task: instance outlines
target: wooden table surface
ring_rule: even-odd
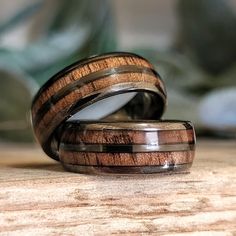
[[[199,141],[195,161],[190,173],[166,175],[157,174],[145,175],[84,175],[65,172],[60,165],[46,157],[39,148],[35,147],[0,145],[0,235],[151,235],[220,235],[236,235],[236,141]]]

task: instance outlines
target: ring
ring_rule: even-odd
[[[180,171],[188,169],[192,164],[194,158],[196,141],[194,128],[191,122],[183,121],[166,120],[162,121],[118,121],[114,122],[106,121],[67,121],[63,127],[59,148],[59,154],[60,160],[65,169],[75,172],[84,173],[97,173],[101,172],[124,173],[153,173],[173,170]]]
[[[38,92],[33,100],[31,109],[32,123],[35,135],[42,148],[47,155],[54,159],[59,160],[58,153],[61,126],[67,121],[92,119],[97,120],[103,119],[113,115],[112,119],[116,119],[118,113],[118,119],[132,120],[143,119],[159,119],[162,115],[166,106],[166,91],[162,80],[151,64],[145,59],[137,55],[130,53],[110,53],[91,57],[77,62],[65,68],[46,82]]]

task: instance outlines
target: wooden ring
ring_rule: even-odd
[[[87,109],[96,103],[103,101],[104,103],[109,98],[115,97],[120,107],[112,107],[118,110],[122,107],[126,107],[126,113],[129,118],[134,119],[156,119],[160,118],[164,111],[166,104],[166,94],[164,85],[160,77],[151,64],[146,59],[131,53],[123,53],[110,53],[92,57],[79,61],[65,68],[54,76],[42,86],[34,98],[31,109],[32,121],[33,126],[36,137],[46,154],[58,161],[58,144],[56,132],[59,128],[59,126],[76,113],[80,115],[78,119],[83,118],[82,112]],[[135,102],[140,95],[138,92],[143,92],[142,98],[146,98],[148,93],[149,106],[144,99],[141,108],[137,109],[138,105],[135,106]],[[101,109],[102,113],[97,119],[105,118],[110,112],[106,113],[107,109]],[[121,106],[121,94],[130,94],[122,97],[124,101],[129,101],[126,106]],[[146,109],[144,113],[142,107]]]
[[[63,128],[59,150],[59,155],[61,162],[66,169],[74,172],[87,173],[107,172],[128,173],[151,173],[175,170],[185,170],[191,166],[194,158],[195,148],[195,133],[193,125],[189,122],[185,121],[137,121],[115,122],[83,122],[73,121],[67,122]]]

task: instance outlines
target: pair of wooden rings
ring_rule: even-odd
[[[192,164],[194,153],[195,136],[193,127],[189,122],[173,121],[157,121],[162,115],[166,106],[166,93],[164,84],[159,75],[147,60],[137,55],[130,53],[110,53],[91,57],[72,64],[58,73],[43,85],[34,98],[31,110],[33,126],[36,138],[47,155],[56,160],[60,160],[67,169],[78,172],[104,171],[133,173],[139,172],[146,173],[185,168]]]

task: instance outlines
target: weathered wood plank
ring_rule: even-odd
[[[0,146],[0,235],[142,235],[174,235],[236,235],[236,148],[235,141],[201,141],[198,146],[196,158],[190,173],[170,175],[103,175],[98,176],[77,174],[65,172],[58,163],[52,161],[48,158],[37,148],[4,146]]]

